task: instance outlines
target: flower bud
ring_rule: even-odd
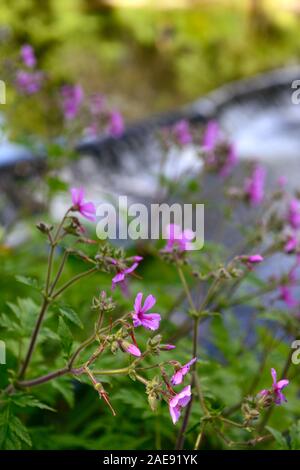
[[[159,345],[162,339],[162,336],[160,335],[155,335],[154,337],[149,339],[148,341],[148,345],[151,347],[155,347]]]
[[[257,406],[260,408],[266,408],[270,407],[273,403],[273,395],[271,391],[265,391],[265,393],[259,393],[257,396]]]
[[[49,225],[43,222],[40,222],[36,224],[36,228],[41,232],[45,234],[46,234],[50,233],[53,229],[53,226],[51,225]]]
[[[104,312],[108,312],[114,310],[115,306],[114,302],[113,302],[111,297],[108,297],[105,291],[102,291],[99,296],[100,297],[94,297],[92,303],[91,309],[94,310],[98,310]]]
[[[123,340],[118,343],[123,351],[128,353],[136,357],[140,357],[141,356],[141,352],[137,346],[126,341]]]
[[[152,411],[156,411],[158,407],[160,401],[158,395],[155,393],[149,393],[148,397],[148,401],[151,409]]]
[[[162,344],[164,345],[160,345],[160,350],[165,351],[167,351],[172,350],[176,348],[176,346],[171,344]]]
[[[111,345],[111,351],[114,355],[116,353],[119,348],[119,345],[117,341],[113,341]]]

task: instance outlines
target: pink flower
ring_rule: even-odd
[[[143,326],[147,329],[154,330],[159,329],[159,324],[161,320],[161,316],[157,313],[152,313],[146,314],[146,312],[152,308],[156,302],[156,298],[152,295],[148,295],[145,300],[143,307],[142,303],[143,293],[138,293],[135,300],[134,307],[133,321],[134,327]]]
[[[117,138],[121,136],[123,134],[124,130],[124,123],[122,115],[117,111],[113,111],[110,115],[110,120],[108,128],[108,132],[112,137]]]
[[[250,178],[246,179],[245,184],[245,192],[249,198],[250,202],[252,206],[257,206],[261,204],[264,198],[264,191],[266,172],[264,168],[260,165],[256,165]]]
[[[261,263],[264,259],[260,254],[255,254],[253,255],[248,255],[250,256],[243,255],[239,256],[239,259],[248,266],[249,269],[253,269],[253,265]]]
[[[289,308],[293,308],[297,306],[298,304],[297,300],[295,299],[289,286],[283,285],[279,287],[280,293],[280,299],[286,303],[286,304]]]
[[[139,262],[143,260],[143,257],[138,255],[134,255],[136,256],[132,256],[134,257],[132,258],[135,262]]]
[[[139,256],[137,256],[133,258],[135,262],[130,267],[121,269],[113,278],[112,281],[112,289],[116,288],[116,284],[121,283],[121,287],[125,287],[124,284],[126,280],[126,276],[132,274],[136,269],[139,265],[139,263],[143,258]],[[112,264],[117,264],[117,260],[112,260]]]
[[[171,381],[172,384],[175,385],[181,384],[183,380],[185,375],[189,372],[190,368],[197,360],[197,358],[193,358],[193,359],[176,371],[174,375],[172,376]]]
[[[29,72],[22,70],[18,70],[16,76],[16,82],[18,87],[22,93],[30,95],[33,94],[37,93],[40,89],[42,84],[43,76],[42,72],[37,71],[35,72]]]
[[[285,379],[281,380],[277,383],[277,375],[276,371],[273,367],[271,370],[271,374],[273,379],[272,390],[274,397],[275,404],[279,405],[284,402],[287,402],[287,400],[283,393],[280,391],[283,389],[289,384],[289,381]],[[269,394],[269,390],[265,389],[260,392],[260,395],[264,396]]]
[[[294,198],[290,201],[289,205],[288,216],[288,221],[289,223],[293,229],[299,229],[300,227],[300,205],[298,200]]]
[[[32,68],[36,65],[36,58],[34,52],[34,50],[32,46],[28,44],[26,44],[22,46],[21,51],[21,57],[24,63],[27,67]]]
[[[171,252],[175,246],[180,251],[185,251],[189,249],[190,242],[195,237],[195,233],[189,229],[185,229],[182,233],[180,226],[175,224],[170,224],[167,226],[168,240],[164,251]]]
[[[72,210],[78,211],[84,217],[89,220],[94,221],[96,220],[96,210],[95,205],[91,202],[85,202],[84,199],[84,192],[83,188],[71,188],[71,191],[73,207]]]
[[[254,254],[256,255],[251,255],[247,257],[247,262],[252,264],[256,264],[261,262],[265,259],[259,254]]]
[[[284,249],[285,253],[290,253],[295,251],[297,247],[298,243],[298,241],[296,235],[294,234],[295,235],[290,235],[287,240],[285,244]]]
[[[163,344],[165,345],[160,345],[160,350],[167,351],[172,350],[176,348],[176,346],[171,344]]]
[[[173,128],[174,135],[179,144],[183,146],[188,144],[192,142],[192,136],[190,130],[188,121],[184,120],[182,120],[175,124]]]
[[[237,155],[235,147],[231,144],[229,148],[228,154],[225,162],[219,173],[221,177],[225,178],[228,177],[231,172],[236,165],[238,161]]]
[[[64,85],[61,91],[63,102],[62,106],[65,119],[70,120],[74,119],[77,116],[79,109],[84,97],[83,91],[80,85]]]
[[[217,144],[219,138],[220,132],[219,126],[217,122],[213,120],[209,121],[203,135],[203,144],[204,150],[208,152],[212,152],[214,151]]]
[[[125,350],[130,354],[136,357],[140,357],[141,356],[141,352],[138,347],[133,344],[127,343],[127,342],[123,345]]]
[[[190,402],[192,393],[191,392],[191,386],[189,385],[184,388],[183,388],[181,392],[177,394],[172,398],[170,399],[169,404],[169,409],[173,424],[176,424],[181,414],[181,409],[187,405]]]

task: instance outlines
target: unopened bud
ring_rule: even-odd
[[[40,222],[36,224],[37,229],[41,232],[45,234],[47,234],[53,230],[53,226],[47,224],[43,222]]]
[[[119,348],[119,345],[117,341],[113,341],[111,345],[111,351],[114,355],[116,353]]]
[[[152,411],[156,411],[158,407],[160,401],[157,395],[158,394],[153,393],[148,395],[148,400],[150,407]]]
[[[154,337],[149,339],[148,341],[148,345],[151,347],[155,347],[159,345],[162,339],[162,336],[160,335],[155,335]]]
[[[126,341],[120,341],[119,344],[122,350],[136,357],[140,357],[141,356],[141,352],[137,346]]]

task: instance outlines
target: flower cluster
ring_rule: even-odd
[[[204,163],[206,168],[210,171],[215,171],[223,178],[228,177],[238,162],[236,150],[233,144],[227,140],[216,121],[209,121],[204,131],[202,143],[202,150],[204,157]]]
[[[37,63],[35,55],[34,50],[31,45],[26,44],[22,46],[20,53],[21,59],[23,64],[26,68],[18,69],[16,75],[16,81],[17,87],[20,91],[22,93],[26,95],[31,95],[37,93],[40,89],[43,83],[44,75],[41,71],[35,69],[36,63]]]
[[[272,367],[271,372],[271,373],[273,381],[272,388],[270,389],[263,389],[259,394],[259,396],[263,397],[264,400],[270,398],[277,405],[279,405],[283,403],[283,402],[287,402],[286,398],[282,392],[282,391],[289,383],[288,379],[284,379],[277,381],[277,375],[276,370]]]
[[[100,135],[107,135],[113,138],[119,138],[124,132],[125,127],[123,118],[120,112],[115,109],[110,109],[104,96],[99,94],[94,94],[85,100],[85,95],[81,85],[77,84],[73,85],[64,85],[61,90],[62,102],[62,108],[64,116],[67,121],[72,121],[79,116],[80,111],[84,111],[83,115],[87,116],[88,124],[83,131],[88,138],[94,138]]]
[[[264,193],[266,173],[265,168],[260,165],[255,165],[252,173],[251,177],[247,178],[244,185],[244,190],[247,197],[250,203],[254,207],[259,205],[263,202],[265,191]]]
[[[161,320],[161,314],[150,312],[156,303],[156,298],[151,294],[147,296],[143,303],[143,293],[139,292],[135,298],[133,309],[129,316],[115,322],[115,326],[120,325],[118,331],[111,331],[106,335],[96,334],[100,345],[87,362],[88,368],[108,347],[114,354],[119,350],[134,357],[136,362],[132,364],[130,374],[136,377],[135,368],[144,357],[153,354],[157,355],[162,351],[171,351],[176,347],[171,344],[162,344],[160,334],[148,340],[146,351],[141,351],[135,336],[135,329],[141,327],[151,331],[158,330]],[[156,378],[149,380],[144,379],[150,405],[153,409],[161,398],[168,402],[170,414],[174,424],[178,421],[182,409],[189,403],[192,394],[190,385],[186,386],[177,394],[172,387],[181,384],[195,362],[198,358],[194,358],[184,365],[172,360],[166,362],[174,367],[174,372],[170,379],[161,365],[162,381]],[[117,271],[112,280],[112,291],[119,284],[124,294],[128,295],[127,277],[134,274],[143,258],[137,255],[127,260],[114,258],[106,256],[107,260]],[[89,220],[94,221],[96,209],[93,203],[85,201],[83,188],[71,188],[72,204],[70,211],[76,211]],[[172,251],[175,245],[181,251],[185,251],[189,240],[193,238],[193,232],[189,231],[181,232],[178,226],[170,224],[166,251]],[[112,301],[103,291],[98,298],[94,298],[92,308],[101,312],[109,312],[115,307]],[[101,386],[100,397],[105,397],[105,401],[111,406],[108,397],[101,383],[93,377],[93,371],[88,369],[88,374],[98,392]],[[128,261],[133,264],[127,266]]]

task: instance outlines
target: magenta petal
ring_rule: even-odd
[[[118,283],[123,281],[125,277],[125,274],[123,273],[119,273],[115,275],[112,280],[113,283]]]
[[[273,384],[276,385],[277,379],[277,374],[275,369],[273,368],[271,369],[271,373],[273,380]]]
[[[133,259],[135,262],[139,262],[143,260],[143,258],[144,257],[140,256],[137,255],[133,257]]]
[[[217,122],[212,120],[210,121],[209,121],[205,130],[203,138],[203,147],[204,147],[206,151],[212,151],[214,148],[217,142],[219,134],[219,126]]]
[[[142,325],[142,323],[137,314],[134,314],[132,318],[133,318],[133,323],[134,327],[138,327]]]
[[[188,386],[184,387],[181,392],[180,392],[171,399],[170,404],[170,405],[175,407],[176,405],[184,406],[190,401],[191,395],[191,387],[189,384]],[[184,403],[186,404],[181,404]]]
[[[22,46],[21,51],[21,57],[23,61],[26,66],[31,68],[35,66],[36,64],[36,60],[33,47],[31,45],[27,44],[26,44]]]
[[[169,240],[174,240],[175,236],[175,231],[177,234],[178,230],[178,226],[174,224],[169,224],[166,228],[166,232]]]
[[[298,241],[296,236],[290,236],[287,241],[284,247],[284,251],[287,253],[289,253],[293,251],[297,248]]]
[[[171,381],[171,383],[174,385],[178,385],[182,383],[183,379],[183,375],[181,370],[179,370],[172,376]]]
[[[181,370],[183,375],[183,376],[187,374],[189,372],[190,368],[197,360],[197,358],[193,358],[193,359],[183,366]]]
[[[152,295],[151,294],[146,297],[143,308],[142,307],[142,312],[145,312],[149,310],[154,306],[156,302],[156,298]]]
[[[190,229],[186,229],[183,231],[182,238],[185,241],[190,241],[194,239],[195,237],[195,232],[194,232]]]
[[[141,352],[135,345],[131,344],[129,344],[127,348],[127,352],[134,356],[139,357],[141,356]]]
[[[278,406],[279,405],[283,402],[287,402],[287,400],[283,393],[282,393],[279,391],[276,392],[275,402]]]
[[[288,286],[280,286],[280,299],[284,301],[289,308],[293,308],[297,306],[298,304],[297,300],[295,299],[291,290]]]
[[[135,299],[134,307],[134,311],[137,313],[139,313],[141,309],[142,300],[143,296],[143,293],[138,293]]]
[[[197,360],[196,356],[195,358],[194,358],[187,363],[186,366],[186,367],[190,368],[192,364],[193,365]]]
[[[184,396],[180,397],[179,401],[178,399],[178,404],[182,407],[184,407],[190,402],[191,398],[191,393],[190,395],[186,394]]]
[[[95,205],[91,202],[87,202],[80,205],[80,212],[83,216],[89,220],[94,221],[96,220],[96,210]]]
[[[186,406],[189,402],[191,398],[191,387],[192,386],[188,385],[178,394],[174,397],[173,398],[170,403],[173,401],[173,404],[177,406],[183,407]]]
[[[295,198],[293,198],[290,202],[289,206],[288,219],[289,222],[292,228],[297,229],[300,227],[300,206],[299,201]]]
[[[74,206],[76,206],[81,204],[84,198],[84,192],[83,188],[71,188],[72,202]]]
[[[175,407],[170,404],[169,407],[169,409],[173,424],[176,424],[180,416],[180,411],[178,407]]]
[[[248,258],[248,262],[253,263],[253,264],[262,262],[264,259],[260,254],[256,254],[254,255],[250,255]]]
[[[136,262],[130,267],[125,269],[124,272],[124,273],[128,274],[132,272],[138,267],[138,263]]]
[[[277,389],[281,390],[282,389],[286,387],[289,383],[289,380],[283,379],[284,380],[280,380],[277,384]]]
[[[164,344],[166,345],[161,345],[160,349],[163,350],[167,351],[172,350],[176,348],[176,346],[171,344]]]
[[[197,360],[197,358],[194,358],[186,364],[179,370],[174,374],[171,380],[171,382],[175,385],[176,385],[182,382],[184,376],[189,372],[190,368]]]
[[[146,328],[154,331],[155,330],[159,328],[159,325],[161,318],[159,314],[143,314],[140,318],[141,324]]]

